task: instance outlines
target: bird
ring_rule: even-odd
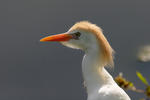
[[[127,94],[123,89],[119,87],[105,67],[114,67],[114,60],[113,62],[114,55],[114,51],[106,38],[103,33],[103,30],[98,26],[88,21],[78,21],[80,22],[76,22],[67,32],[59,34],[47,36],[40,39],[41,42],[59,42],[65,46],[70,47],[68,48],[79,49],[85,52],[82,62],[82,72],[85,85],[87,92],[87,100],[131,100],[129,96]]]

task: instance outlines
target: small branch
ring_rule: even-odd
[[[138,93],[145,93],[145,91],[140,89],[134,89],[136,90],[131,90]]]

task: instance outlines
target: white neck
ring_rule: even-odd
[[[87,49],[89,50],[85,52],[85,54],[84,58],[82,62],[82,67],[83,75],[88,94],[92,93],[96,91],[98,91],[99,88],[105,84],[109,84],[113,83],[114,85],[114,81],[110,74],[107,72],[103,66],[99,66],[100,64],[101,63],[99,58],[100,54],[99,55],[100,51],[98,48],[93,48],[91,49]]]

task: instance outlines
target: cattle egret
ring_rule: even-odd
[[[80,49],[84,51],[85,53],[82,63],[82,70],[86,88],[87,88],[87,91],[88,95],[87,100],[130,100],[129,96],[125,93],[125,91],[118,86],[111,76],[104,67],[107,66],[113,66],[113,50],[105,37],[102,32],[102,29],[96,25],[91,23],[87,21],[80,21],[82,22],[78,22],[69,29],[70,30],[66,32],[61,34],[54,35],[45,37],[40,40],[41,42],[50,41],[56,41],[61,43],[66,46],[71,48]]]

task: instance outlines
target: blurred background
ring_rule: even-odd
[[[142,63],[137,61],[137,57],[136,57],[139,46],[150,44],[150,0],[80,0],[7,0],[5,1],[1,1],[0,12],[0,100],[86,100],[86,92],[83,86],[83,81],[81,67],[81,63],[84,52],[67,48],[58,43],[40,43],[39,39],[45,36],[58,33],[66,32],[74,23],[78,21],[87,20],[98,25],[104,30],[104,34],[116,52],[115,57],[115,69],[108,69],[112,76],[118,76],[119,72],[123,72],[124,77],[133,82],[135,86],[139,88],[144,89],[144,87],[137,77],[136,75],[136,71],[140,71],[144,76],[149,78],[150,74],[150,62]],[[132,100],[137,100],[145,96],[131,91],[126,91]],[[148,81],[150,82],[150,78]]]

